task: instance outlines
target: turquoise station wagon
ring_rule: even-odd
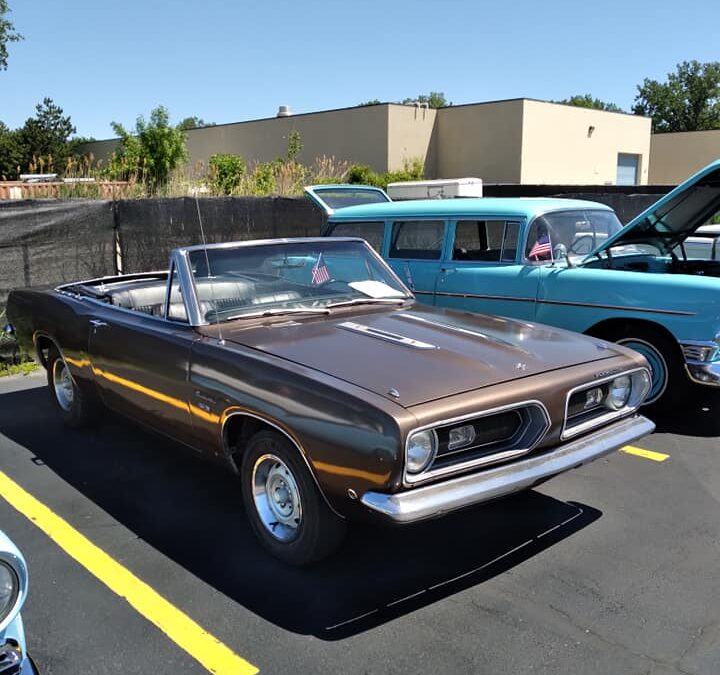
[[[679,397],[690,381],[720,387],[720,261],[699,257],[684,242],[702,225],[712,220],[720,208],[720,160],[700,171],[623,227],[612,209],[600,203],[554,198],[478,198],[392,202],[381,189],[354,185],[327,185],[306,187],[307,195],[323,208],[328,216],[324,234],[331,236],[358,236],[367,240],[424,302],[449,308],[500,315],[562,327],[626,345],[642,353],[651,365],[653,380],[648,402],[666,404]]]

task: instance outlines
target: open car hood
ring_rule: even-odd
[[[489,316],[463,314],[445,310],[415,307],[408,309],[344,313],[317,319],[265,323],[249,326],[241,319],[222,324],[223,340],[252,348],[325,373],[378,394],[407,407],[506,381],[616,356],[621,350],[613,345],[558,329]],[[215,335],[216,327],[203,326],[202,333]]]
[[[625,227],[591,252],[586,259],[615,246],[647,243],[656,246],[666,255],[671,251],[720,210],[720,159],[707,166],[678,186],[628,223]]]

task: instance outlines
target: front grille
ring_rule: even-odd
[[[415,475],[406,475],[407,482],[416,483],[444,475],[504,461],[530,452],[546,433],[550,425],[549,417],[544,407],[540,403],[532,401],[501,409],[455,419],[445,422],[434,428],[438,438],[438,449],[434,460],[423,473]],[[467,427],[472,427],[472,441],[458,447],[450,447],[451,432],[461,430]]]
[[[694,361],[705,362],[712,361],[718,353],[718,345],[682,344],[682,350],[686,361]]]

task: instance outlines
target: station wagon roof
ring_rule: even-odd
[[[612,211],[607,205],[592,201],[560,198],[534,198],[530,197],[504,198],[485,197],[481,198],[469,198],[401,201],[352,206],[338,209],[327,219],[333,221],[380,218],[459,217],[476,217],[480,215],[491,217],[509,217],[530,219],[543,213],[560,210],[596,209]]]

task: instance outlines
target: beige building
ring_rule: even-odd
[[[651,156],[650,175],[649,179],[652,184],[667,184],[672,185],[680,183],[691,175],[711,162],[720,159],[720,130],[653,134],[651,141]]]
[[[527,99],[508,100],[448,107],[436,110],[412,105],[384,104],[271,118],[188,130],[187,141],[191,164],[206,163],[214,153],[241,154],[248,162],[267,161],[286,155],[288,136],[293,131],[299,132],[304,146],[299,159],[306,164],[323,155],[356,164],[365,164],[379,172],[401,169],[406,162],[418,159],[424,161],[427,178],[480,177],[487,183],[559,184],[569,185],[596,184],[647,184],[650,147],[650,119],[622,113],[613,113]],[[115,147],[115,141],[101,141],[86,145],[82,150],[105,160]]]

